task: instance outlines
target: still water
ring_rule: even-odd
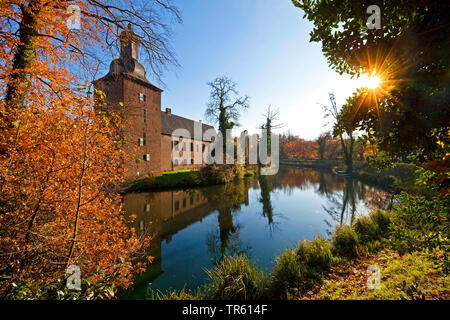
[[[272,268],[276,256],[303,239],[312,239],[319,234],[328,238],[336,225],[351,223],[357,216],[366,214],[373,206],[382,206],[386,197],[384,192],[354,179],[341,177],[330,172],[305,169],[282,167],[277,175],[247,178],[236,183],[186,190],[182,190],[127,194],[124,198],[124,204],[127,214],[136,216],[133,226],[138,233],[152,236],[152,242],[148,254],[154,257],[153,262],[144,274],[137,277],[134,286],[122,297],[126,299],[145,299],[148,293],[148,287],[164,291],[168,289],[193,289],[205,283],[206,278],[205,268],[211,268],[225,254],[229,255],[243,253],[267,272]]]

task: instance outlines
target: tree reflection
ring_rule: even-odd
[[[273,209],[271,201],[271,187],[270,182],[268,176],[264,175],[260,175],[258,179],[259,180],[260,192],[260,196],[261,194],[259,201],[262,203],[263,207],[263,216],[267,218],[268,220],[269,228],[273,228]]]
[[[241,226],[235,222],[235,214],[241,210],[242,204],[248,205],[248,181],[242,180],[230,184],[224,185],[214,189],[208,189],[205,194],[208,199],[214,208],[216,208],[218,213],[217,217],[218,227],[211,230],[207,235],[206,244],[212,260],[214,262],[220,261],[224,255],[230,255],[246,253],[248,256],[250,247],[244,245],[240,239],[240,234]]]

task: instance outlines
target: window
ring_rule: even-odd
[[[177,166],[178,166],[179,163],[177,159],[174,161],[174,165]]]
[[[186,151],[186,144],[184,141],[182,145],[182,150],[185,151]]]
[[[199,150],[199,145],[197,143],[196,148],[197,153]]]
[[[150,161],[150,154],[144,154],[143,156],[143,160],[146,161]]]
[[[143,130],[142,137],[139,142],[139,146],[145,146],[146,144],[146,134],[145,130]]]
[[[206,151],[205,150],[205,144],[202,144],[202,152]]]
[[[183,201],[183,208],[185,208],[187,203],[186,198],[184,198]]]
[[[194,196],[191,196],[190,199],[190,205],[193,205],[194,203]]]
[[[187,159],[184,159],[184,165],[188,164],[187,163]]]
[[[144,124],[146,121],[146,109],[143,109],[142,112],[142,117]]]
[[[150,204],[146,204],[145,206],[144,204],[143,211],[145,212],[149,212],[150,210]]]
[[[175,210],[178,210],[179,208],[179,200],[175,200]]]
[[[175,151],[179,151],[179,142],[178,141],[174,141],[174,149]]]
[[[146,95],[142,93],[139,93],[138,98],[139,96],[139,100],[145,102],[146,100]]]
[[[191,143],[191,147],[190,151],[194,151],[194,145],[195,144]]]

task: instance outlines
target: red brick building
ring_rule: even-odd
[[[124,151],[130,156],[126,164],[127,170],[127,178],[133,178],[151,173],[160,174],[165,171],[185,169],[199,167],[204,164],[194,164],[194,154],[208,150],[209,141],[205,141],[202,133],[200,139],[194,139],[194,127],[201,128],[203,132],[214,127],[198,122],[195,126],[195,121],[172,114],[170,109],[161,110],[161,95],[163,91],[149,82],[146,77],[146,72],[143,66],[138,62],[138,55],[139,43],[136,36],[130,29],[122,32],[119,39],[121,47],[120,57],[111,62],[109,74],[93,82],[95,89],[102,91],[105,95],[103,102],[96,105],[98,109],[117,114],[125,121],[120,133],[124,143]],[[191,138],[184,137],[179,134],[174,136],[173,132],[177,129],[186,129]],[[172,161],[172,148],[174,144],[178,157]]]

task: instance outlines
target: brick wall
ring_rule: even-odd
[[[157,151],[161,149],[161,91],[145,85],[140,82],[121,76],[119,77],[113,77],[103,78],[95,82],[95,87],[105,93],[106,97],[105,101],[108,106],[107,109],[117,113],[124,120],[121,136],[124,142],[124,152],[129,156],[126,163],[127,171],[127,179],[148,174],[152,172],[155,174],[161,174],[161,153]],[[139,146],[139,139],[144,139],[144,145]],[[145,101],[140,100],[140,95],[145,95]],[[144,155],[149,155],[149,160],[144,159]],[[123,101],[123,107],[118,103]]]

